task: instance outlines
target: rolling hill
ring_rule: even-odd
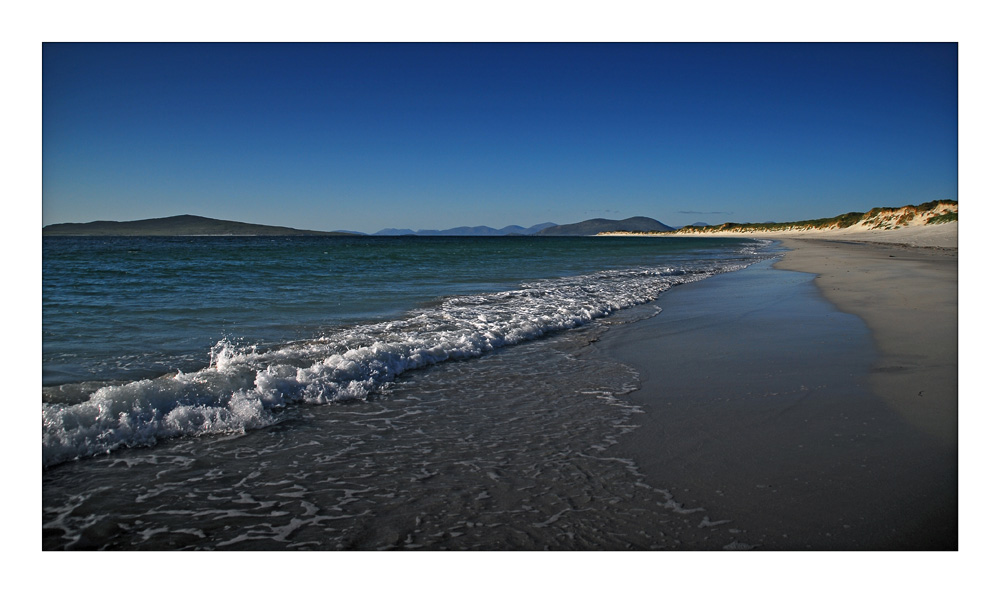
[[[592,219],[572,224],[554,226],[541,230],[537,234],[541,236],[589,236],[604,232],[670,232],[676,230],[654,219],[646,217],[632,217],[624,220],[612,220],[600,218]]]
[[[64,223],[45,226],[42,230],[43,236],[323,236],[352,235],[354,233],[313,231],[214,219],[191,215],[180,215],[171,217],[122,222],[112,221],[98,221],[87,223]]]

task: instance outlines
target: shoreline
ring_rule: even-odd
[[[783,244],[792,249],[774,267],[816,274],[815,283],[823,296],[841,310],[860,317],[871,331],[881,354],[871,378],[874,391],[914,426],[934,436],[957,452],[958,432],[958,251],[941,248],[911,248],[881,243],[860,244],[812,240],[785,240]]]
[[[957,249],[917,249],[898,245],[781,238],[788,250],[781,259],[673,289],[660,297],[661,315],[615,332],[597,344],[596,352],[626,363],[640,371],[641,388],[628,396],[645,409],[636,429],[621,445],[655,486],[667,489],[683,506],[704,508],[704,533],[725,534],[761,550],[956,550],[958,546],[957,359]]]
[[[958,249],[958,221],[949,223],[906,226],[890,229],[870,229],[856,226],[843,229],[764,231],[726,231],[657,233],[625,232],[603,233],[600,236],[703,238],[748,238],[783,241],[787,239],[805,239],[855,242],[873,244],[893,244],[914,247],[928,247],[944,249]]]

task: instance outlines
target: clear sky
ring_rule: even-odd
[[[667,224],[797,220],[958,197],[958,48],[956,44],[679,43],[623,44],[97,44],[47,43],[42,48],[43,223],[130,220],[186,214],[307,229],[373,232],[385,227],[442,229],[461,225],[526,226],[548,221],[563,224],[591,218],[653,217]]]

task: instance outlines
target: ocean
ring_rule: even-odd
[[[650,487],[633,460],[621,456],[614,446],[643,411],[625,396],[637,387],[637,370],[586,353],[608,329],[658,314],[657,297],[673,286],[737,270],[777,255],[773,244],[759,240],[613,237],[357,237],[52,237],[43,239],[42,510],[43,548],[101,550],[350,550],[417,549],[429,550],[664,549],[691,546],[681,535],[697,531],[692,516],[665,491]]]

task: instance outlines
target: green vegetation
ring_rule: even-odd
[[[873,213],[850,212],[836,217],[790,222],[774,223],[726,223],[719,225],[703,227],[686,227],[684,228],[696,229],[700,228],[706,231],[771,231],[790,230],[798,228],[844,228],[854,225]],[[883,209],[875,209],[879,212]]]
[[[951,222],[957,222],[958,218],[958,212],[951,212],[943,214],[928,219],[926,224],[941,224]]]
[[[680,230],[689,232],[738,231],[746,232],[759,231],[777,231],[803,229],[821,229],[834,228],[838,229],[850,227],[864,220],[873,218],[882,213],[897,210],[908,210],[900,219],[897,224],[904,225],[915,218],[916,214],[932,210],[941,205],[950,205],[957,206],[957,200],[936,200],[923,203],[918,206],[906,206],[897,208],[889,207],[874,208],[865,213],[857,212],[849,212],[835,217],[779,223],[725,223],[718,225],[701,227],[687,226]],[[927,222],[937,224],[957,220],[957,213],[949,213],[932,218]]]
[[[934,200],[936,201],[926,202],[921,204],[915,207],[917,212],[923,212],[935,209],[939,205],[950,205],[957,206],[958,202],[954,200]]]

